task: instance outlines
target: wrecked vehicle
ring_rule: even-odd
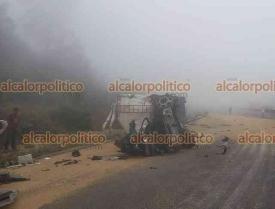
[[[167,94],[161,95],[154,94],[149,96],[139,95],[119,95],[115,104],[113,104],[109,115],[103,126],[103,130],[117,129],[121,129],[127,130],[129,128],[125,137],[115,142],[115,144],[120,148],[123,153],[132,153],[130,154],[139,153],[149,155],[160,154],[175,151],[183,147],[191,147],[195,145],[194,143],[186,144],[178,146],[170,146],[167,144],[158,144],[146,143],[146,138],[143,138],[143,143],[132,143],[131,137],[138,135],[157,134],[165,135],[166,134],[175,135],[184,134],[190,131],[185,127],[186,121],[187,123],[185,106],[186,100],[184,95]]]

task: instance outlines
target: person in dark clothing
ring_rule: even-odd
[[[229,107],[228,111],[229,115],[232,115],[232,107]]]
[[[7,134],[6,138],[5,149],[8,150],[10,145],[13,150],[16,150],[16,139],[18,135],[18,128],[20,120],[19,115],[19,110],[18,108],[14,108],[12,113],[9,115],[7,120],[8,122]]]

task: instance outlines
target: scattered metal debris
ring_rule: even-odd
[[[128,156],[126,155],[110,156],[96,156],[96,155],[92,157],[88,157],[88,159],[95,160],[112,160],[110,161],[115,160],[123,160],[128,159]]]
[[[17,195],[17,191],[13,190],[0,189],[0,207],[3,207],[8,205],[14,202]]]
[[[89,157],[89,159],[94,160],[102,160],[103,158],[103,156],[92,156],[94,157]]]
[[[60,161],[57,161],[54,163],[57,168],[58,166],[58,165],[62,164],[63,166],[67,165],[76,164],[81,160],[74,160],[68,159],[64,159]]]
[[[20,164],[15,164],[17,165],[12,165],[5,168],[11,169],[9,168],[17,168],[25,166],[26,165]]]
[[[14,161],[3,161],[0,163],[0,167],[3,168],[5,168],[18,165],[18,162]]]
[[[73,150],[72,153],[73,158],[74,157],[78,157],[81,156],[80,151],[78,150]]]
[[[63,164],[64,166],[74,164],[76,164],[80,161],[78,160],[71,160]]]
[[[18,163],[21,164],[25,165],[28,164],[33,164],[34,163],[33,158],[31,154],[26,154],[28,155],[18,156]]]
[[[69,159],[64,159],[60,161],[57,161],[54,163],[56,167],[60,164],[63,164],[72,160]]]
[[[0,173],[0,183],[6,184],[9,183],[19,181],[26,181],[31,179],[27,178],[17,175],[11,174],[7,172],[2,172],[4,173]]]

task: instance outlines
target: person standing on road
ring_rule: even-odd
[[[13,111],[8,117],[7,122],[8,120],[7,134],[6,138],[5,149],[8,150],[10,145],[13,150],[16,150],[16,139],[18,135],[18,128],[20,120],[19,114],[19,110],[18,108],[14,108]]]
[[[232,115],[232,107],[229,107],[228,112],[229,115]]]
[[[8,126],[8,122],[4,120],[0,120],[0,146],[1,150],[4,143],[2,139],[4,139],[4,135],[6,130]]]
[[[223,152],[220,154],[224,154],[222,155],[226,154],[227,151],[229,147],[229,139],[226,135],[226,137],[222,139],[222,144],[220,145],[216,145],[219,147],[223,148]]]
[[[4,120],[0,120],[0,136],[4,133],[8,126],[8,122]]]

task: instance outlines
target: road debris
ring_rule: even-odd
[[[17,191],[14,190],[0,189],[0,206],[1,208],[10,204],[14,202],[17,195]]]
[[[124,160],[128,159],[128,156],[126,155],[108,156],[96,156],[96,155],[92,157],[88,157],[88,159],[95,160],[111,160],[109,161],[118,160]]]
[[[26,181],[31,179],[27,178],[17,175],[11,174],[7,172],[2,172],[4,173],[0,173],[0,183],[6,184],[9,183],[19,181]]]
[[[56,167],[60,164],[62,164],[70,161],[70,159],[64,159],[60,161],[57,161],[54,163]]]
[[[57,161],[54,163],[57,168],[58,166],[58,165],[62,164],[63,166],[67,165],[76,164],[81,160],[64,159],[60,161]]]
[[[20,164],[14,164],[16,165],[7,166],[6,168],[10,169],[15,168],[17,168],[25,166],[26,165]]]
[[[45,168],[41,169],[41,171],[50,171],[50,169],[48,168]]]
[[[94,157],[89,157],[89,159],[94,160],[102,160],[103,158],[103,156],[92,156]]]
[[[78,157],[81,156],[80,151],[78,150],[73,150],[72,153],[73,158],[74,157]]]
[[[80,161],[78,160],[71,160],[63,164],[64,166],[74,164],[76,164]]]
[[[33,164],[34,163],[33,158],[31,154],[26,154],[28,155],[18,156],[18,164],[23,164],[24,165],[29,164]]]
[[[18,165],[19,164],[15,161],[2,161],[0,164],[0,168],[6,168],[12,166]]]

